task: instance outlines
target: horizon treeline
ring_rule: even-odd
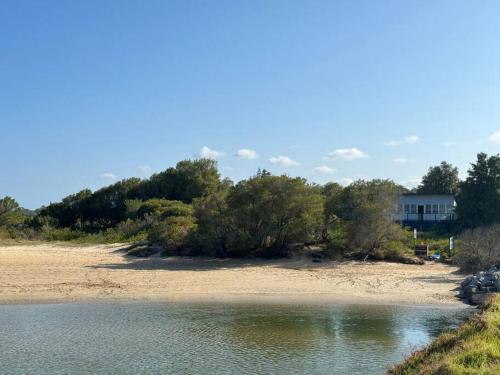
[[[360,251],[384,257],[398,253],[408,246],[409,233],[394,222],[399,195],[409,190],[390,180],[360,180],[344,187],[334,182],[321,185],[309,182],[304,178],[272,175],[267,170],[260,170],[253,176],[235,184],[230,180],[221,178],[215,161],[207,159],[183,160],[173,167],[145,179],[133,178],[125,179],[95,191],[85,189],[39,209],[33,217],[26,216],[12,197],[0,198],[0,227],[11,237],[17,238],[58,240],[73,239],[85,236],[108,242],[144,240],[161,246],[166,254],[197,254],[221,256],[284,256],[297,245],[322,243],[333,252]],[[446,162],[430,168],[415,192],[431,194],[454,194],[458,202],[454,232],[500,223],[500,156],[480,153],[468,172],[468,177],[460,182],[457,168]]]

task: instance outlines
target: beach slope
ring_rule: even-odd
[[[139,259],[124,256],[123,246],[117,245],[84,246],[74,247],[64,245],[41,244],[33,245],[0,246],[0,303],[76,302],[94,300],[146,300],[195,302],[290,303],[358,303],[381,304],[462,305],[455,297],[455,291],[461,278],[454,267],[436,263],[429,263],[423,266],[380,262],[336,262],[312,263],[310,259],[288,260],[246,260],[178,257]]]

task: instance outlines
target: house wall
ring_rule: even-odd
[[[420,195],[402,195],[399,202],[398,209],[398,213],[399,221],[445,221],[454,220],[455,217],[454,212],[456,205],[455,198],[451,195]],[[423,215],[419,215],[418,206],[423,206],[424,210]]]

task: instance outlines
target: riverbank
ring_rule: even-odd
[[[456,273],[456,267],[431,262],[422,266],[380,262],[334,262],[312,263],[310,259],[252,260],[242,259],[188,258],[179,257],[138,259],[124,256],[123,246],[117,245],[83,246],[71,246],[47,244],[29,245],[0,246],[0,303],[45,303],[58,302],[138,300],[189,302],[212,302],[325,304],[338,303],[363,304],[404,304],[419,305],[464,306],[455,296],[462,277]]]
[[[471,318],[455,331],[443,333],[428,347],[413,354],[402,364],[390,370],[387,374],[394,375],[431,374],[500,374],[500,295],[497,294],[483,307],[482,311]]]

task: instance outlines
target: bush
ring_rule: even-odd
[[[154,224],[151,231],[149,238],[151,242],[161,245],[164,250],[163,254],[168,255],[179,254],[180,252],[188,247],[191,233],[197,228],[192,217],[181,216],[179,217],[169,217]]]
[[[488,227],[481,227],[463,232],[459,237],[457,253],[452,259],[460,268],[463,272],[476,272],[487,268],[493,265],[500,263],[500,224],[496,224]]]
[[[335,224],[334,226],[328,229],[327,234],[327,238],[325,252],[326,256],[333,259],[338,259],[342,257],[346,253],[348,249],[348,241],[346,229],[344,223],[339,220]]]

